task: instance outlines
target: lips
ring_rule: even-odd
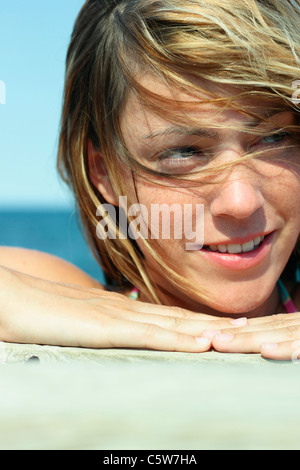
[[[209,263],[211,263],[217,266],[232,270],[243,270],[252,268],[264,262],[269,256],[276,231],[265,235],[260,235],[265,238],[252,250],[247,252],[232,253],[215,251],[209,249],[205,246],[197,252]],[[252,241],[248,239],[245,243]],[[226,246],[232,245],[230,243]],[[215,245],[216,247],[220,245]]]
[[[243,244],[255,239],[259,237],[265,237],[270,234],[274,232],[272,231],[268,231],[264,232],[258,232],[251,235],[240,237],[233,237],[229,239],[220,241],[212,241],[211,243],[207,243],[205,246],[215,245],[215,246],[219,245],[238,244]]]

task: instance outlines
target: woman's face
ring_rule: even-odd
[[[296,243],[300,229],[300,170],[298,163],[300,148],[297,136],[282,128],[296,123],[294,114],[288,110],[277,109],[273,116],[275,106],[264,107],[260,99],[251,101],[251,110],[270,118],[273,123],[257,122],[253,118],[234,110],[221,111],[217,104],[203,104],[189,113],[197,124],[189,127],[168,122],[141,105],[136,97],[131,95],[121,121],[123,135],[128,149],[141,163],[155,170],[175,174],[216,167],[236,160],[249,151],[265,151],[263,157],[251,159],[225,169],[213,175],[192,175],[192,185],[169,179],[162,187],[139,176],[135,177],[139,203],[146,206],[150,215],[153,204],[180,204],[183,215],[185,203],[196,209],[197,204],[203,205],[204,233],[203,248],[195,243],[194,249],[187,250],[187,240],[183,232],[181,237],[172,235],[178,227],[171,227],[169,239],[149,240],[159,251],[166,263],[178,273],[188,279],[194,288],[199,288],[199,294],[187,294],[179,288],[174,286],[137,239],[138,244],[143,249],[148,268],[171,304],[209,314],[258,316],[274,312],[278,301],[276,283],[286,264]],[[178,91],[175,97],[164,84],[147,75],[142,80],[144,87],[167,98],[187,101],[195,99]],[[129,198],[134,198],[133,183],[130,170],[122,168]],[[262,132],[263,136],[244,131],[246,126]],[[204,301],[200,293],[204,291],[208,296]],[[223,93],[233,91],[228,87]],[[240,103],[250,104],[249,100]]]

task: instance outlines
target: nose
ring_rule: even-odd
[[[244,165],[238,164],[230,169],[230,175],[222,180],[222,182],[217,183],[213,197],[211,201],[210,208],[211,214],[216,217],[222,217],[229,216],[238,219],[244,219],[249,217],[264,205],[264,199],[260,190],[259,184],[252,170]]]

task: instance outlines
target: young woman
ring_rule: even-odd
[[[65,89],[58,157],[58,168],[63,178],[73,189],[90,246],[103,268],[108,283],[104,286],[63,261],[41,253],[3,247],[0,252],[2,287],[0,297],[1,339],[5,341],[99,348],[118,347],[159,349],[169,351],[201,352],[213,349],[226,352],[261,353],[264,357],[289,360],[300,350],[300,295],[297,282],[300,190],[300,167],[299,109],[293,98],[293,84],[299,76],[300,50],[300,5],[298,1],[256,0],[88,0],[83,6],[75,25],[67,57]],[[164,221],[169,223],[169,232],[157,222],[160,210]],[[200,224],[204,238],[190,239]],[[202,207],[200,220],[196,211]],[[179,222],[184,214],[184,226]]]

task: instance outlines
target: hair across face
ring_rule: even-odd
[[[144,289],[158,302],[154,286],[146,270],[143,252],[136,242],[129,239],[99,240],[96,235],[97,218],[95,212],[107,202],[91,181],[88,160],[88,141],[101,153],[109,178],[117,195],[129,194],[120,169],[129,168],[134,177],[138,176],[156,184],[171,184],[186,177],[190,181],[190,171],[175,171],[149,164],[131,149],[121,124],[126,120],[128,105],[134,100],[166,124],[188,132],[199,127],[201,107],[217,106],[221,112],[230,110],[247,116],[247,122],[262,119],[254,102],[266,103],[258,110],[288,109],[296,113],[294,132],[298,125],[298,109],[292,101],[292,83],[298,78],[300,37],[299,17],[300,5],[298,1],[218,0],[205,1],[195,0],[88,0],[83,6],[75,25],[67,56],[65,89],[60,138],[58,166],[61,174],[74,190],[89,242],[107,277],[118,285],[135,284]],[[190,288],[190,282],[164,264],[162,257],[153,252],[153,256],[160,262],[164,273],[168,272],[174,281]],[[158,88],[146,86],[141,77],[151,74],[154,83],[161,83],[170,93],[161,93]],[[206,123],[206,131],[216,132],[216,122]],[[228,128],[228,122],[222,122],[219,127]],[[246,125],[244,132],[254,131]]]

